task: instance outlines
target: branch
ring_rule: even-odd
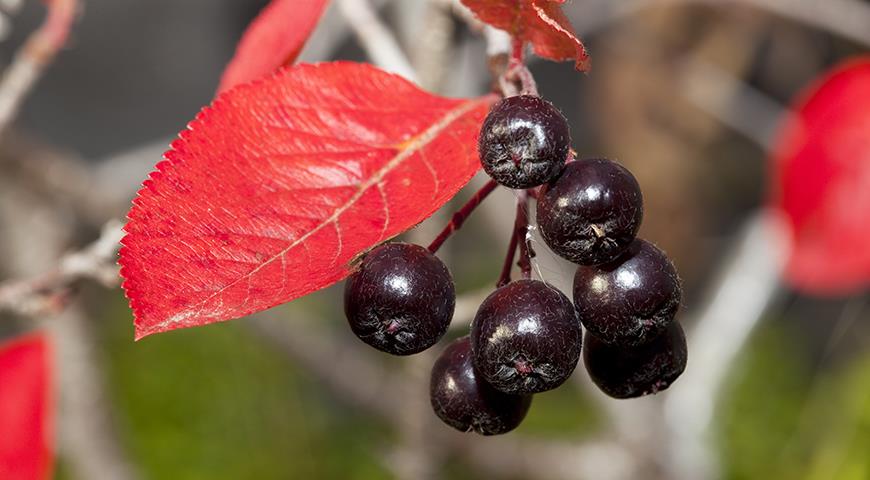
[[[519,259],[517,264],[521,270],[522,278],[527,279],[531,279],[532,268],[531,261],[535,254],[530,245],[530,227],[528,197],[527,191],[518,191],[517,198],[516,217],[514,230],[519,247]]]
[[[268,343],[276,347],[294,361],[304,366],[304,371],[315,377],[329,389],[339,394],[339,398],[356,407],[384,418],[392,418],[402,407],[402,397],[394,393],[401,391],[401,386],[404,382],[400,375],[386,372],[370,358],[364,355],[354,345],[346,345],[316,331],[317,327],[300,318],[293,319],[297,324],[292,327],[272,313],[262,313],[242,321],[256,334]],[[301,317],[298,309],[294,317]]]
[[[380,20],[368,0],[339,0],[338,5],[346,20],[355,33],[363,48],[374,63],[384,69],[401,75],[415,83],[419,83],[416,73],[407,57],[390,31]]]
[[[76,478],[92,480],[135,480],[141,476],[128,457],[114,424],[113,409],[105,389],[103,373],[100,369],[101,361],[96,348],[97,336],[80,305],[74,303],[50,323],[48,328],[55,346],[60,398],[59,433],[61,449],[67,463],[71,466]]]
[[[52,61],[59,50],[65,43],[78,6],[77,0],[49,0],[46,21],[27,40],[21,49],[17,52],[12,64],[6,69],[0,82],[0,135],[4,132],[17,113],[24,99],[31,90],[46,68]]]
[[[74,302],[59,314],[38,323],[49,332],[52,341],[57,374],[55,381],[58,387],[58,447],[72,478],[95,480],[129,480],[137,478],[137,472],[126,453],[120,436],[114,428],[112,414],[112,405],[105,391],[96,345],[98,338],[80,303]],[[70,241],[67,213],[53,202],[25,194],[26,187],[0,176],[4,198],[0,210],[0,242],[6,253],[0,259],[2,269],[24,277],[53,268],[62,248]],[[88,270],[86,259],[114,250],[114,238],[107,232],[115,230],[110,223],[100,240],[81,252],[63,257],[62,268],[71,272]],[[28,322],[24,328],[32,328],[36,322]],[[14,324],[4,324],[4,329],[14,328]]]
[[[396,413],[406,408],[405,397],[408,388],[425,389],[428,382],[403,374],[388,371],[379,365],[373,355],[367,355],[354,345],[334,340],[330,334],[317,332],[317,328],[300,318],[292,319],[296,324],[292,327],[272,314],[258,314],[244,322],[253,332],[278,349],[333,391],[337,398],[377,416],[399,430],[404,417]],[[494,475],[515,478],[558,480],[601,480],[627,478],[635,471],[636,464],[631,454],[611,441],[575,443],[561,442],[546,442],[521,438],[515,435],[499,438],[482,438],[475,435],[454,433],[442,426],[431,433],[430,443],[435,445],[447,442],[453,452],[462,456],[469,463]],[[298,308],[296,317],[304,315]]]
[[[865,46],[870,46],[870,5],[857,0],[832,0],[818,1],[796,0],[624,0],[617,2],[609,0],[600,0],[596,2],[584,3],[574,11],[579,13],[572,16],[572,22],[579,34],[588,34],[599,30],[625,17],[641,14],[643,10],[654,7],[679,6],[690,4],[701,4],[716,7],[726,7],[735,4],[742,4],[761,9],[806,25],[838,35]]]
[[[117,285],[119,280],[118,270],[115,261],[115,257],[122,235],[122,223],[117,220],[111,220],[105,224],[99,238],[82,250],[65,255],[54,269],[32,278],[23,280],[13,280],[0,283],[0,311],[9,311],[23,315],[34,316],[50,311],[55,311],[65,303],[67,292],[74,283],[83,279],[92,279],[108,287]]]
[[[465,221],[473,212],[487,197],[493,191],[498,187],[498,183],[493,180],[490,180],[453,214],[449,222],[433,241],[428,245],[428,250],[433,253],[436,253],[446,240],[463,225]]]
[[[640,466],[635,457],[618,443],[608,440],[577,442],[533,440],[519,437],[515,434],[496,438],[481,438],[476,436],[455,434],[455,449],[463,454],[465,461],[479,469],[504,478],[512,478],[558,480],[619,480],[631,478],[650,478],[641,474]]]
[[[698,312],[695,320],[689,319],[686,323],[696,325],[688,334],[690,358],[687,368],[681,379],[673,385],[665,398],[664,413],[673,443],[671,447],[672,462],[665,462],[674,469],[673,478],[692,479],[713,477],[714,467],[708,432],[720,390],[732,364],[770,303],[779,291],[779,280],[787,249],[782,228],[773,212],[764,212],[751,218],[738,239],[733,251],[726,259],[716,280],[711,285],[711,299]]]
[[[766,151],[770,151],[774,141],[776,130],[790,113],[775,100],[723,69],[699,59],[687,61],[682,70],[685,86],[681,91],[686,98],[696,106],[715,118],[723,124],[751,140]]]
[[[402,41],[410,47],[412,64],[418,73],[421,86],[427,90],[442,93],[447,82],[454,74],[452,58],[456,55],[455,49],[456,25],[447,2],[443,0],[404,0],[395,4],[399,14],[395,21],[401,32]]]

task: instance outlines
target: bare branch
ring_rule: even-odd
[[[870,46],[870,31],[867,27],[870,23],[870,4],[855,0],[835,0],[817,1],[795,0],[624,0],[617,2],[609,0],[599,0],[595,2],[577,2],[576,15],[572,15],[573,22],[579,34],[589,34],[625,17],[639,14],[650,7],[677,6],[689,4],[703,4],[716,7],[725,7],[742,4],[761,9],[788,19],[844,37],[865,46]]]
[[[131,181],[128,185],[120,185],[127,180],[123,176],[116,179],[106,178],[104,182],[96,176],[94,165],[83,160],[72,154],[47,145],[43,142],[15,131],[9,131],[3,139],[0,155],[0,169],[18,185],[23,185],[29,191],[45,200],[74,209],[79,219],[91,225],[98,226],[104,224],[106,219],[119,216],[127,209],[129,200],[133,195],[115,196],[115,192],[121,190],[135,192],[136,187],[144,176]],[[153,165],[153,159],[147,162]]]
[[[45,69],[52,61],[59,50],[65,43],[78,6],[77,0],[51,0],[48,4],[48,11],[44,23],[28,39],[24,45],[17,53],[13,62],[7,69],[0,80],[0,134],[4,131],[17,113],[21,104]]]
[[[378,416],[398,428],[405,417],[396,413],[406,409],[405,400],[408,388],[422,389],[425,395],[427,381],[404,374],[385,372],[374,359],[355,347],[336,340],[326,333],[317,333],[317,327],[305,322],[303,318],[293,318],[294,328],[282,321],[273,313],[259,314],[245,323],[266,341],[276,346],[292,360],[301,364],[304,370],[315,376],[344,401]],[[486,438],[449,432],[443,427],[431,432],[430,444],[441,444],[446,441],[451,450],[463,456],[467,462],[494,475],[515,478],[559,480],[613,479],[628,478],[637,466],[631,454],[618,445],[610,441],[574,443],[558,442],[545,442],[516,438]],[[298,317],[305,313],[295,309]]]
[[[766,151],[770,149],[774,140],[776,129],[790,113],[776,101],[725,70],[701,60],[693,60],[686,63],[683,68],[685,87],[682,91],[684,96],[694,104],[730,128],[756,143]]]
[[[65,255],[55,269],[29,279],[8,281],[0,284],[0,312],[5,310],[24,315],[35,315],[55,310],[64,303],[66,292],[73,283],[83,279],[92,279],[108,287],[117,285],[119,278],[115,257],[122,235],[122,221],[112,220],[106,223],[99,238],[93,243],[82,250]]]
[[[736,244],[734,252],[725,260],[718,278],[711,286],[712,295],[710,300],[697,314],[694,330],[689,332],[688,340],[691,358],[683,377],[673,385],[665,400],[664,410],[667,425],[672,433],[671,455],[673,461],[666,463],[674,467],[673,478],[692,479],[714,477],[713,450],[709,444],[708,431],[720,389],[734,360],[779,289],[779,278],[787,250],[781,226],[772,212],[764,212],[750,219]]]
[[[303,365],[306,372],[317,377],[328,388],[338,393],[348,403],[384,418],[389,418],[402,408],[401,396],[393,394],[400,391],[403,380],[399,375],[386,372],[352,345],[347,345],[330,338],[325,334],[316,334],[316,327],[305,322],[304,318],[294,318],[293,321],[297,323],[293,328],[279,318],[277,312],[256,315],[245,321],[252,331],[287,354],[291,359]],[[301,317],[305,313],[297,311],[296,317]]]
[[[417,74],[392,33],[380,20],[368,0],[339,0],[338,6],[373,63],[386,70],[399,74],[414,82],[418,82]]]
[[[511,53],[512,43],[510,35],[506,32],[487,25],[484,27],[483,34],[486,40],[487,50],[487,56],[492,57],[502,55],[508,55]]]
[[[74,301],[59,315],[37,320],[48,331],[54,346],[59,395],[58,440],[60,453],[64,456],[71,478],[102,480],[131,480],[138,477],[113,426],[112,406],[105,392],[93,327],[80,304]],[[5,182],[6,178],[2,178],[4,198],[0,205],[0,245],[16,254],[0,256],[3,270],[24,278],[53,268],[63,246],[69,242],[71,234],[64,213],[55,203],[28,194],[22,185]],[[78,253],[64,257],[63,266],[71,272],[90,271],[86,258],[97,257],[114,250],[114,233],[119,225],[108,224],[100,240]],[[32,327],[34,322],[28,322],[27,327]]]
[[[465,460],[480,469],[502,477],[513,478],[559,480],[617,480],[631,478],[647,478],[639,474],[639,466],[634,456],[617,443],[606,440],[601,440],[582,442],[569,442],[534,440],[519,438],[515,436],[482,439],[475,436],[456,436],[456,450],[463,453]]]
[[[401,38],[405,45],[409,45],[413,65],[418,74],[422,87],[435,92],[442,92],[447,78],[453,74],[454,41],[455,23],[448,4],[443,0],[419,0],[415,2],[404,0],[395,4],[402,15],[396,22],[402,33]],[[421,25],[419,19],[423,19]],[[412,8],[416,4],[417,8]]]
[[[98,356],[93,328],[79,305],[73,304],[51,322],[49,328],[57,352],[56,357],[60,395],[59,435],[62,453],[74,472],[76,478],[92,480],[134,480],[140,476],[127,456],[113,422],[111,405],[105,390],[103,374],[100,370],[101,361]]]

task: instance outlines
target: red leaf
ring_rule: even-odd
[[[842,64],[826,75],[804,93],[793,107],[794,115],[783,127],[773,152],[773,206],[784,212],[792,231],[793,250],[786,268],[786,279],[797,288],[810,294],[839,295],[865,289],[870,279],[870,170],[870,56]]]
[[[36,480],[52,478],[52,439],[53,421],[50,388],[49,348],[45,336],[36,335],[22,338],[0,345],[0,479]]]
[[[479,169],[475,138],[493,97],[471,100],[449,99],[428,94],[405,80],[367,65],[338,62],[291,67],[265,80],[230,90],[199,114],[146,181],[131,209],[120,259],[125,288],[135,315],[137,338],[160,332],[236,318],[292,300],[341,280],[351,271],[351,262],[364,251],[418,224],[450,199]]]
[[[280,67],[293,64],[318,22],[329,0],[273,0],[253,21],[244,34],[232,59],[223,74],[218,91],[220,93],[238,85],[262,78],[273,72]]]
[[[480,20],[497,28],[504,30],[520,39],[531,43],[534,51],[538,56],[557,61],[574,61],[576,69],[582,71],[588,70],[590,66],[589,56],[582,42],[577,38],[571,25],[560,6],[565,0],[462,0],[463,4],[473,11]]]

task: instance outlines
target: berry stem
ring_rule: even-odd
[[[451,219],[445,227],[428,247],[429,252],[436,253],[442,245],[454,232],[460,228],[468,217],[498,185],[494,180],[490,180],[481,188],[458,210],[453,215]]]
[[[524,50],[525,42],[517,37],[513,37],[512,42],[511,63],[520,64],[520,65],[524,63]]]
[[[518,236],[517,229],[514,228],[511,235],[505,259],[503,265],[501,273],[497,282],[496,287],[499,288],[511,282],[511,272],[515,257],[518,244]]]
[[[521,95],[529,95],[538,96],[538,92],[536,83],[532,74],[524,64],[521,63],[514,66],[512,70],[512,75],[519,79],[521,87]]]
[[[538,96],[537,86],[533,76],[526,66],[524,54],[525,42],[515,37],[512,40],[512,51],[509,59],[507,68],[498,78],[498,86],[503,97],[509,97],[519,95],[527,95]]]
[[[531,258],[535,255],[530,247],[526,237],[529,229],[529,197],[527,191],[523,190],[518,195],[516,216],[514,234],[517,238],[520,253],[518,263],[517,263],[522,273],[523,279],[530,279],[532,270],[531,263]]]

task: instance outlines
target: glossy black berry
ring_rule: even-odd
[[[517,427],[525,417],[531,402],[531,396],[510,395],[498,391],[481,379],[474,370],[469,338],[467,336],[453,341],[436,361],[432,369],[430,385],[430,400],[435,413],[447,424],[456,429],[465,432],[473,431],[482,435],[496,435],[508,432]]]
[[[520,280],[508,284],[492,293],[480,306],[472,325],[471,341],[476,369],[485,380],[500,391],[512,394],[532,394],[556,388],[568,378],[576,366],[582,345],[582,328],[574,307],[568,298],[558,290],[544,282],[532,280]]]
[[[569,128],[566,119],[552,104],[536,96],[522,95],[503,99],[494,106],[485,120],[480,133],[478,148],[484,170],[498,183],[507,187],[517,189],[531,188],[547,182],[556,177],[561,171],[569,154],[570,144]]]
[[[584,363],[593,382],[607,395],[621,399],[638,397],[659,392],[668,388],[683,372],[687,363],[687,346],[684,333],[679,323],[674,322],[662,333],[649,343],[636,347],[621,347],[605,343],[593,335],[586,335],[584,347]]]
[[[633,241],[640,227],[643,215],[643,203],[640,187],[633,175],[624,167],[605,159],[584,159],[568,163],[560,177],[543,187],[539,195],[537,207],[537,220],[539,229],[546,243],[555,253],[575,263],[586,265],[599,264],[613,260]]]
[[[681,302],[681,286],[675,267],[668,257],[654,245],[642,239],[636,239],[622,255],[612,262],[596,266],[579,266],[575,274],[573,293],[575,305],[582,321],[588,332],[605,342],[625,346],[634,346],[650,341],[672,323]]]
[[[382,351],[396,355],[408,355],[420,352],[435,344],[446,332],[452,318],[455,304],[455,287],[447,267],[435,256],[421,246],[403,243],[389,243],[377,247],[366,255],[357,271],[349,277],[345,287],[344,308],[350,326],[354,333],[366,343]]]

